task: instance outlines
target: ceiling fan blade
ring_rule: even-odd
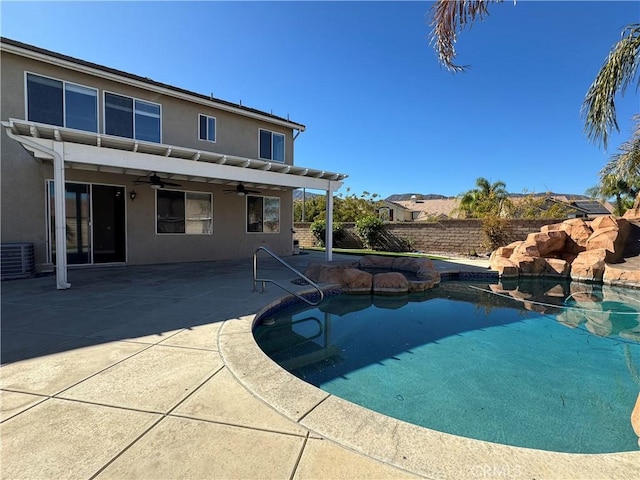
[[[168,181],[163,182],[161,181],[162,184],[170,186],[182,186],[179,184],[171,182],[166,182]]]

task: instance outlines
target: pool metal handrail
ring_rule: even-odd
[[[262,285],[261,292],[264,292],[266,283],[272,283],[303,301],[311,306],[316,306],[320,304],[324,298],[324,294],[320,287],[303,274],[287,263],[266,247],[261,246],[256,249],[253,256],[253,292],[257,291],[257,283],[261,281]],[[287,288],[283,285],[272,279],[258,278],[258,254],[261,250],[265,252],[314,288],[319,294],[319,300],[316,302],[311,301],[302,295]]]

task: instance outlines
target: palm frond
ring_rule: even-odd
[[[439,61],[446,68],[454,72],[465,71],[469,67],[454,64],[457,54],[455,48],[458,34],[468,25],[472,24],[476,19],[481,20],[488,14],[487,3],[491,1],[498,3],[504,0],[438,0],[431,8],[432,15],[430,41],[436,50]]]
[[[585,132],[590,141],[597,143],[601,141],[604,147],[607,147],[610,132],[614,129],[619,132],[618,124],[616,119],[615,98],[618,93],[624,95],[625,90],[637,75],[640,58],[640,24],[631,24],[624,29],[621,40],[616,42],[587,93],[581,110],[585,121]]]
[[[601,171],[601,176],[612,175],[619,179],[623,179],[633,185],[640,185],[640,139],[635,139],[634,141],[626,142],[619,147],[620,152],[612,156],[610,160]]]

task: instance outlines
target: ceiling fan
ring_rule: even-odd
[[[158,189],[163,188],[166,186],[180,186],[180,184],[162,180],[154,171],[152,174],[146,177],[140,177],[134,181],[134,184],[148,184],[154,189]]]
[[[224,190],[225,195],[226,194],[235,194],[239,196],[244,196],[248,194],[256,193],[260,193],[259,191],[247,189],[242,183],[239,183],[234,189]]]

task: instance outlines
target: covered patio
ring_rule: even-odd
[[[66,218],[65,192],[66,170],[75,170],[107,173],[125,176],[122,182],[131,183],[137,178],[157,178],[151,188],[163,188],[163,182],[186,181],[207,184],[226,185],[237,189],[237,195],[245,195],[245,186],[270,191],[290,191],[297,188],[325,191],[327,199],[327,231],[331,232],[333,217],[333,193],[340,188],[347,175],[306,168],[288,164],[234,156],[170,145],[160,144],[48,125],[17,119],[2,122],[9,137],[19,143],[39,161],[53,162],[53,169],[55,218]],[[56,285],[58,289],[71,288],[67,277],[66,230],[65,222],[57,222],[54,233],[56,249]],[[332,237],[328,234],[326,239],[327,251],[326,260],[332,260]]]

